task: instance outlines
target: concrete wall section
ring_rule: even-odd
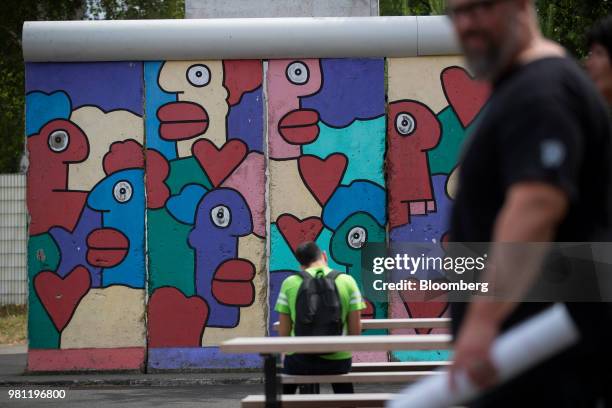
[[[269,62],[266,80],[268,103],[268,140],[269,150],[271,233],[270,283],[270,322],[276,321],[277,315],[273,309],[282,280],[299,267],[293,253],[298,244],[306,240],[316,241],[328,254],[331,266],[354,277],[363,289],[364,282],[361,271],[360,248],[367,241],[384,242],[386,221],[383,164],[385,145],[385,124],[384,59],[305,59],[301,60],[274,60]],[[367,315],[371,317],[387,317],[386,304],[368,301]],[[377,353],[365,359],[386,359],[386,353]]]
[[[416,58],[388,59],[388,93],[389,99],[387,125],[387,173],[389,224],[389,242],[424,242],[437,244],[437,250],[443,256],[443,245],[447,238],[449,213],[454,195],[458,156],[461,146],[488,97],[489,91],[488,87],[474,80],[462,65],[460,57],[420,57]],[[414,302],[409,299],[410,291],[390,293],[389,316],[395,318],[441,317],[447,314],[447,302]],[[449,359],[448,352],[442,351],[392,352],[393,360]],[[436,279],[432,271],[417,271],[416,278]],[[414,334],[415,330],[397,330],[398,333]],[[418,334],[432,331],[418,329]]]
[[[260,366],[258,355],[230,355],[219,352],[218,343],[234,337],[275,334],[270,325],[279,318],[273,310],[282,280],[299,268],[293,252],[299,243],[313,239],[327,252],[332,267],[354,277],[366,296],[374,275],[361,269],[361,255],[365,242],[434,242],[441,254],[448,230],[447,219],[454,195],[459,151],[488,97],[489,88],[473,80],[456,55],[396,58],[309,58],[228,59],[214,58],[161,59],[136,62],[47,62],[26,64],[26,142],[29,159],[27,201],[30,217],[28,249],[29,303],[29,371],[149,368],[155,370],[241,368]],[[405,293],[392,292],[387,300],[370,296],[363,317],[438,317],[446,314],[447,302],[414,303]],[[357,353],[356,361],[444,359],[449,355],[436,352]],[[445,46],[431,35],[433,49]],[[339,39],[346,26],[341,24],[334,38]],[[416,50],[418,42],[414,34],[409,46]],[[419,31],[414,17],[408,30]],[[388,74],[385,91],[385,62]]]
[[[223,340],[239,336],[262,336],[266,334],[266,311],[267,278],[265,270],[265,172],[263,134],[262,60],[200,60],[145,62],[147,149],[147,220],[149,263],[148,341],[150,366],[156,369],[193,368],[237,368],[258,365],[259,359],[247,356],[220,355],[216,346]]]
[[[26,141],[29,158],[27,201],[30,217],[28,255],[29,295],[29,370],[138,369],[144,365],[145,331],[145,261],[144,222],[145,218],[143,92],[143,64],[139,62],[112,63],[64,63],[30,64],[26,66]],[[103,350],[114,357],[106,361],[91,356],[93,348],[99,357]]]

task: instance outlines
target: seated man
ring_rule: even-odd
[[[360,335],[361,331],[360,311],[366,308],[355,280],[349,275],[332,270],[327,263],[327,255],[313,242],[304,242],[297,247],[295,255],[301,266],[301,271],[285,279],[281,287],[275,309],[279,314],[279,336],[338,335],[346,334],[353,335]],[[286,354],[284,361],[284,373],[294,375],[330,375],[347,373],[351,369],[352,357],[350,352],[337,352],[328,354]],[[353,385],[349,383],[331,384],[335,393],[354,393]],[[282,392],[286,394],[294,394],[298,386],[294,384],[285,384]]]

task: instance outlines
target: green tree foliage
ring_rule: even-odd
[[[574,55],[579,58],[583,58],[587,54],[585,33],[588,29],[599,19],[612,13],[612,0],[537,0],[537,5],[543,33],[548,37],[562,44]]]
[[[80,0],[3,0],[0,4],[0,48],[2,52],[0,63],[0,173],[19,171],[19,162],[23,152],[24,132],[24,67],[22,58],[21,45],[22,26],[24,21],[35,20],[61,20],[81,18],[84,10],[84,1]]]
[[[597,20],[612,13],[612,0],[535,0],[543,33],[548,37],[562,44],[576,57],[581,58],[586,55],[585,34],[589,27]],[[444,14],[445,0],[379,0],[380,15],[419,15]]]
[[[184,0],[87,0],[88,12],[88,17],[92,19],[106,19],[110,20],[123,19],[161,19],[184,18]]]
[[[0,173],[19,171],[19,164],[24,148],[24,66],[21,47],[22,28],[24,21],[48,20],[105,19],[181,18],[184,16],[184,0],[0,0],[0,48],[3,54],[0,63]]]

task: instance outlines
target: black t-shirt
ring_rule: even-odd
[[[451,240],[457,242],[488,242],[492,240],[495,220],[504,203],[506,193],[512,184],[523,181],[540,181],[554,185],[566,192],[569,200],[569,212],[559,227],[555,239],[560,242],[580,242],[602,240],[600,236],[610,223],[609,215],[610,153],[610,126],[605,104],[590,81],[572,59],[555,57],[542,59],[512,69],[494,85],[492,96],[478,119],[475,132],[466,139],[460,163],[459,185],[451,217]],[[543,308],[543,304],[525,303],[505,322],[507,327]],[[451,312],[455,329],[463,316],[466,304],[454,304]]]

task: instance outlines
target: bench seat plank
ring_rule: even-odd
[[[414,382],[433,375],[438,375],[442,372],[430,371],[405,371],[403,372],[359,372],[337,375],[281,375],[283,384],[306,384],[321,383],[325,384],[332,383],[369,383]]]
[[[351,372],[369,372],[392,371],[431,371],[436,369],[449,367],[452,363],[449,361],[412,361],[408,362],[362,362],[352,363]]]
[[[451,318],[404,318],[400,319],[361,319],[362,326],[362,330],[377,329],[385,329],[389,330],[400,329],[422,329],[445,328],[450,328]],[[274,330],[278,332],[279,321],[273,323]]]
[[[255,353],[270,354],[288,352],[313,353],[328,353],[340,351],[380,351],[403,350],[438,350],[451,348],[451,336],[446,334],[430,334],[426,335],[398,335],[344,336],[310,336],[288,337],[239,337],[223,342],[220,347],[221,351],[228,353]]]
[[[450,318],[406,318],[404,319],[362,319],[362,330],[373,329],[387,329],[391,330],[396,329],[416,329],[445,328],[450,328]]]
[[[326,394],[282,395],[282,404],[283,408],[310,408],[315,407],[319,408],[336,407],[346,408],[351,407],[359,408],[366,407],[384,407],[387,402],[396,396],[396,394],[386,393],[357,393],[355,394]],[[242,408],[265,408],[265,396],[261,395],[249,395],[242,400]]]

